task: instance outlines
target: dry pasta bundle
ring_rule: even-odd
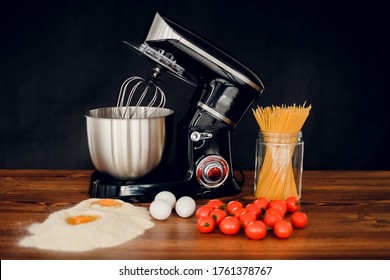
[[[305,107],[305,104],[298,106],[287,106],[258,107],[252,111],[259,125],[262,138],[257,147],[258,153],[258,157],[256,167],[255,184],[255,197],[265,197],[271,200],[280,199],[284,199],[290,196],[294,196],[299,197],[296,180],[300,183],[301,178],[296,178],[294,168],[298,170],[298,174],[301,174],[302,165],[297,167],[293,160],[293,156],[296,155],[303,157],[303,142],[300,141],[301,135],[301,130],[309,114],[312,105]]]

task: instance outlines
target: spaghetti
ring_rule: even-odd
[[[305,104],[298,106],[294,105],[288,106],[257,107],[253,113],[260,128],[262,140],[265,144],[265,151],[258,160],[259,166],[257,166],[256,177],[255,197],[265,197],[270,200],[281,199],[285,199],[290,196],[294,196],[299,197],[295,180],[293,162],[292,162],[294,153],[303,153],[303,148],[301,144],[301,150],[295,150],[301,137],[301,130],[310,112],[311,105],[305,107]]]

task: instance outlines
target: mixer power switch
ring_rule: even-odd
[[[216,188],[220,186],[224,183],[227,178],[229,174],[229,166],[225,159],[219,156],[215,155],[211,155],[202,159],[198,165],[196,171],[196,176],[198,180],[204,187],[209,188]]]

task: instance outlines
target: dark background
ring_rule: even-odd
[[[120,86],[127,77],[151,71],[145,60],[122,45],[121,40],[142,42],[156,11],[187,27],[234,56],[258,74],[267,89],[254,105],[265,106],[308,102],[314,107],[303,129],[305,144],[304,169],[390,169],[388,102],[389,56],[387,9],[373,1],[219,1],[1,1],[0,14],[0,168],[22,168],[81,169],[92,168],[88,150],[84,113],[90,109],[115,105]],[[249,110],[233,133],[233,161],[242,169],[254,168],[254,150],[258,127]],[[175,110],[177,119],[183,114],[193,89],[170,76],[164,76],[163,88],[167,95],[169,107]]]

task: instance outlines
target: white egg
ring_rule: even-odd
[[[171,214],[172,209],[170,205],[166,200],[158,199],[156,200],[155,200],[150,204],[149,211],[151,215],[154,219],[160,220],[164,220],[168,218]]]
[[[187,218],[193,215],[195,211],[196,207],[196,205],[195,200],[188,196],[184,196],[177,200],[175,207],[175,210],[178,215],[183,218]]]
[[[172,210],[175,206],[176,202],[176,198],[174,194],[168,191],[161,191],[156,195],[154,200],[160,199],[165,200],[170,204]]]

